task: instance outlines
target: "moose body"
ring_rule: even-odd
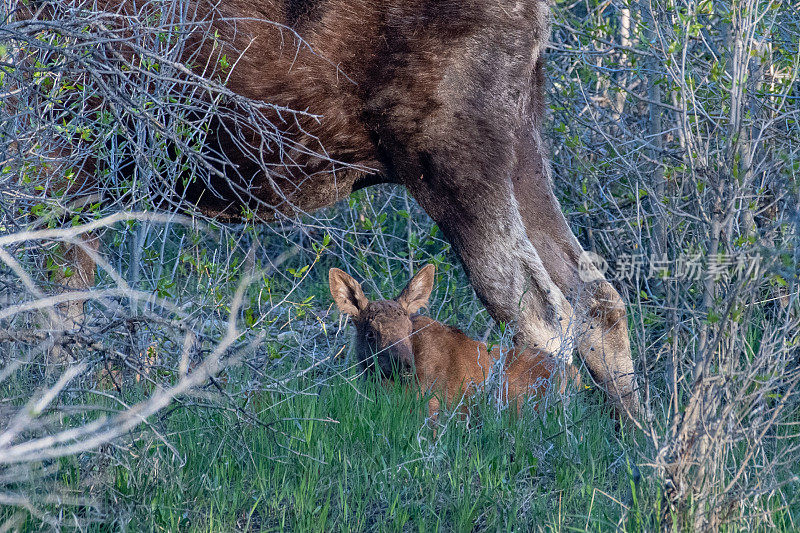
[[[518,413],[527,397],[542,397],[557,381],[561,394],[566,390],[567,378],[578,381],[578,373],[572,364],[565,365],[543,350],[534,348],[505,350],[498,346],[489,351],[486,344],[472,339],[460,330],[416,313],[420,308],[427,306],[433,286],[435,268],[428,264],[410,282],[396,300],[367,301],[359,282],[339,269],[332,269],[329,274],[331,294],[340,310],[352,317],[356,328],[356,354],[363,371],[377,373],[390,380],[398,376],[412,376],[423,393],[433,392],[429,405],[429,415],[435,418],[443,402],[450,405],[472,395],[489,379],[498,382],[501,403],[516,404]]]
[[[220,116],[208,135],[206,148],[219,155],[217,171],[207,181],[195,180],[178,191],[180,196],[206,214],[230,219],[241,215],[244,207],[269,221],[277,212],[294,215],[334,203],[360,187],[381,182],[402,184],[437,223],[459,257],[475,291],[495,320],[516,325],[518,347],[542,348],[569,362],[576,347],[593,376],[605,389],[619,413],[633,415],[639,411],[624,305],[618,293],[594,267],[579,269],[583,251],[554,197],[540,126],[544,115],[544,49],[549,36],[549,4],[542,0],[256,0],[189,0],[193,11],[207,18],[220,46],[214,53],[226,53],[234,66],[225,74],[227,88],[246,98],[276,105],[268,118],[280,126],[285,143],[271,146],[263,132]],[[75,253],[79,280],[91,285],[94,275],[87,253],[94,244],[86,243]],[[189,49],[195,65],[206,65],[202,54],[211,55],[212,45],[198,38]],[[105,0],[110,11],[138,10],[133,0]],[[308,111],[301,115],[282,116],[281,108]]]
[[[564,395],[568,381],[579,382],[579,376],[573,364],[562,364],[564,373],[561,377],[560,361],[543,350],[531,348],[526,349],[494,347],[489,351],[485,343],[474,340],[457,328],[445,325],[428,317],[420,315],[410,316],[412,327],[412,351],[414,355],[414,376],[423,391],[435,393],[429,401],[429,416],[435,416],[442,404],[451,405],[471,396],[488,381],[499,384],[499,400],[504,404],[515,405],[520,413],[526,399],[532,397],[540,398],[557,386],[559,393]],[[501,376],[493,375],[499,371]]]

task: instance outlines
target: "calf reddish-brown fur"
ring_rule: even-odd
[[[397,299],[369,302],[357,281],[340,269],[331,269],[329,275],[331,293],[340,311],[351,316],[356,327],[356,353],[364,371],[376,371],[389,380],[399,374],[412,374],[423,392],[434,392],[429,402],[429,415],[436,417],[442,402],[450,404],[470,396],[498,370],[498,362],[503,358],[500,384],[501,400],[516,405],[519,412],[526,397],[541,396],[557,381],[561,394],[565,391],[567,379],[559,379],[558,361],[542,349],[506,350],[496,347],[489,351],[484,343],[473,340],[460,330],[415,313],[422,307],[427,305],[433,286],[435,267],[427,264],[410,282]],[[568,378],[577,381],[578,375],[574,366],[567,364],[564,369]]]
[[[583,251],[563,215],[554,194],[540,128],[544,112],[544,51],[549,35],[549,6],[544,0],[187,0],[191,5],[188,11],[207,17],[222,46],[215,51],[236,59],[228,77],[228,88],[248,98],[314,114],[297,116],[266,112],[288,142],[262,149],[262,131],[244,124],[226,124],[222,118],[211,128],[206,148],[225,155],[210,183],[197,180],[179,193],[206,213],[230,218],[242,213],[243,202],[267,220],[277,211],[292,214],[332,204],[362,186],[384,182],[402,184],[437,223],[459,257],[476,292],[494,319],[517,326],[517,346],[543,348],[569,363],[575,347],[618,411],[634,415],[639,411],[624,305],[620,296],[595,267],[579,268]],[[132,0],[103,0],[109,9],[124,12],[146,8]],[[190,35],[189,51],[210,55],[213,45]],[[234,131],[245,137],[246,144],[234,142]],[[374,169],[357,170],[343,163]],[[207,64],[195,57],[194,66]]]

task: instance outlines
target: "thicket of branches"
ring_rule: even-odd
[[[231,123],[248,124],[266,133],[263,149],[298,150],[286,134],[300,112],[246,100],[231,92],[217,73],[236,67],[236,58],[220,53],[203,62],[188,54],[188,36],[219,39],[185,2],[156,1],[142,4],[136,13],[108,12],[87,3],[2,4],[0,36],[0,505],[15,505],[56,526],[61,518],[48,512],[54,502],[73,503],[56,489],[57,458],[77,454],[86,462],[119,461],[112,447],[159,435],[157,414],[174,401],[250,416],[246,399],[261,390],[295,394],[288,386],[293,375],[315,372],[322,381],[348,368],[336,360],[344,343],[324,297],[307,287],[322,263],[344,266],[367,277],[371,290],[389,292],[421,262],[433,260],[443,268],[435,312],[473,319],[458,325],[477,335],[491,326],[431,222],[402,190],[383,188],[354,196],[346,207],[264,225],[222,225],[189,212],[163,190],[188,174],[207,181],[221,155],[202,150],[212,116],[225,108]],[[647,440],[639,458],[662,483],[664,527],[716,528],[728,522],[740,527],[768,524],[775,506],[797,506],[799,335],[800,189],[800,82],[800,5],[789,0],[659,1],[588,0],[557,3],[549,59],[551,112],[547,123],[555,180],[563,206],[584,245],[609,261],[608,275],[630,303],[631,333],[643,396],[651,416],[639,422]],[[74,291],[69,248],[78,247],[99,263],[93,290]],[[88,299],[86,322],[74,325],[61,316],[69,303]],[[306,46],[291,30],[284,28],[287,46]]]
[[[796,505],[797,445],[796,434],[800,341],[798,325],[799,208],[800,90],[798,79],[800,20],[797,2],[749,0],[716,1],[647,0],[640,2],[581,2],[563,5],[556,12],[552,54],[553,162],[563,195],[588,247],[605,257],[631,305],[634,341],[643,392],[653,416],[645,426],[653,447],[648,460],[664,480],[664,521],[706,530],[731,521],[739,528],[769,522],[766,500],[781,506]]]

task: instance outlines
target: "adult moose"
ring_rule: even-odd
[[[362,187],[381,182],[403,184],[442,230],[461,260],[474,289],[494,319],[517,324],[516,344],[542,348],[571,359],[574,346],[619,412],[634,415],[639,411],[623,300],[597,270],[578,270],[583,250],[570,229],[554,195],[540,129],[544,113],[544,48],[549,36],[549,6],[545,0],[203,0],[187,0],[194,10],[209,20],[215,46],[199,39],[187,48],[195,64],[221,44],[235,64],[225,74],[229,89],[246,98],[310,112],[293,118],[284,135],[290,141],[278,150],[264,151],[261,130],[218,118],[205,147],[218,156],[215,177],[180,186],[179,194],[209,216],[237,217],[244,205],[268,221],[278,211],[291,214],[329,205]],[[119,13],[138,9],[134,0],[106,0],[105,9]],[[86,260],[78,278],[89,283],[93,276]],[[307,44],[297,47],[292,31]],[[322,146],[327,157],[319,157],[317,147]],[[283,120],[275,110],[275,122]]]

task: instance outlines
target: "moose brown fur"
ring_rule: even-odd
[[[434,281],[435,267],[427,264],[409,283],[395,300],[368,301],[360,285],[353,277],[338,269],[331,269],[329,275],[331,293],[341,312],[351,316],[356,328],[356,355],[364,372],[376,372],[386,379],[392,379],[399,375],[412,375],[423,393],[433,392],[428,404],[430,416],[435,418],[443,402],[449,405],[471,395],[497,371],[497,362],[502,360],[502,374],[499,380],[501,401],[516,405],[519,413],[526,397],[542,396],[557,383],[563,395],[568,380],[580,382],[574,365],[567,364],[562,368],[567,379],[559,379],[559,361],[543,350],[530,348],[505,350],[495,346],[490,352],[484,343],[473,340],[460,330],[416,313],[423,307],[427,307]]]
[[[593,266],[581,270],[582,247],[573,234],[554,195],[544,143],[539,134],[544,111],[545,74],[543,52],[549,37],[549,6],[547,0],[205,0],[186,0],[196,8],[187,10],[207,17],[223,48],[216,51],[237,59],[227,78],[228,88],[249,99],[310,112],[287,120],[276,112],[268,118],[281,125],[287,144],[263,150],[264,141],[257,129],[218,120],[207,142],[214,154],[224,153],[214,182],[196,181],[179,194],[207,214],[231,218],[247,207],[269,220],[276,211],[293,214],[329,205],[368,184],[402,183],[439,226],[461,260],[473,287],[495,320],[517,325],[517,345],[544,349],[569,362],[576,347],[593,376],[605,389],[619,412],[634,415],[639,412],[624,304],[618,293]],[[109,10],[123,12],[139,9],[133,0],[106,0]],[[231,137],[235,131],[244,132],[246,143]],[[190,50],[198,52],[213,46],[202,43]]]

